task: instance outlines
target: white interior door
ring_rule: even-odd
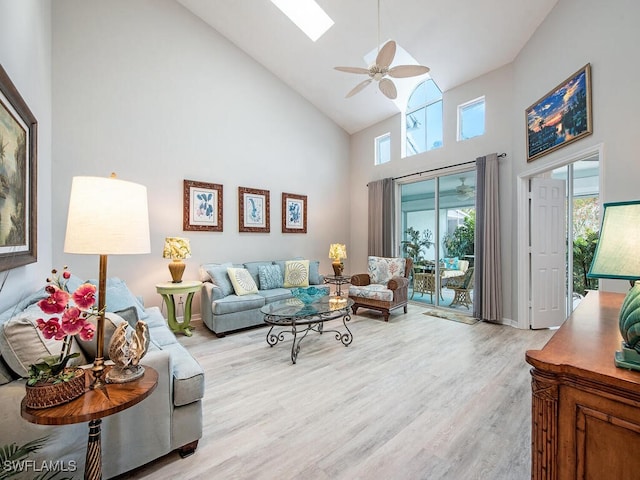
[[[531,260],[530,325],[533,329],[547,328],[561,325],[566,318],[566,195],[565,180],[534,178],[531,182],[531,193],[530,256]]]

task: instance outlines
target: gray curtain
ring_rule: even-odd
[[[393,240],[395,224],[395,204],[394,181],[392,177],[368,183],[368,255],[391,257],[395,256],[393,250]]]
[[[474,317],[483,320],[498,322],[502,322],[501,256],[500,237],[499,192],[499,164],[498,157],[495,153],[476,159],[477,172],[476,193],[476,212],[474,277]]]

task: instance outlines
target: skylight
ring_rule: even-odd
[[[334,22],[314,0],[270,0],[275,5],[314,42],[324,34],[334,23]]]

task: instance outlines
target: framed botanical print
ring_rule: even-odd
[[[307,196],[288,193],[282,193],[282,233],[307,233]]]
[[[238,187],[239,217],[239,232],[255,232],[266,233],[270,232],[270,191],[243,187],[242,187]]]
[[[218,184],[199,182],[191,180],[183,180],[183,230],[188,231],[223,231],[223,186]]]
[[[0,272],[37,261],[37,121],[6,72],[0,64],[0,247]]]
[[[529,162],[591,134],[592,130],[591,91],[591,75],[590,64],[587,64],[564,81],[532,105],[526,109],[527,141],[527,161]]]

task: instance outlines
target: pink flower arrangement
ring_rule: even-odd
[[[60,356],[46,358],[40,363],[31,366],[29,384],[33,384],[38,381],[52,378],[64,381],[64,370],[70,358],[78,357],[78,353],[70,354],[72,336],[79,335],[81,339],[87,341],[93,339],[95,332],[95,326],[88,321],[90,317],[99,314],[94,306],[96,302],[96,286],[86,283],[77,288],[71,295],[68,290],[67,284],[71,275],[65,266],[61,275],[53,268],[52,277],[47,279],[48,284],[45,289],[49,296],[38,302],[38,306],[47,315],[51,315],[48,320],[41,318],[37,320],[37,325],[46,339],[64,340]]]
[[[53,279],[47,279],[48,284],[45,290],[50,296],[39,301],[38,305],[43,312],[48,315],[61,315],[61,318],[51,317],[48,321],[37,319],[38,327],[42,332],[45,338],[50,339],[63,340],[68,336],[79,335],[84,341],[93,339],[95,328],[87,319],[93,314],[93,307],[96,301],[95,294],[97,289],[94,285],[86,283],[77,288],[73,295],[68,292],[67,284],[70,274],[65,265],[62,275],[58,275],[56,269],[52,270]],[[70,297],[76,305],[72,306],[69,303]]]

